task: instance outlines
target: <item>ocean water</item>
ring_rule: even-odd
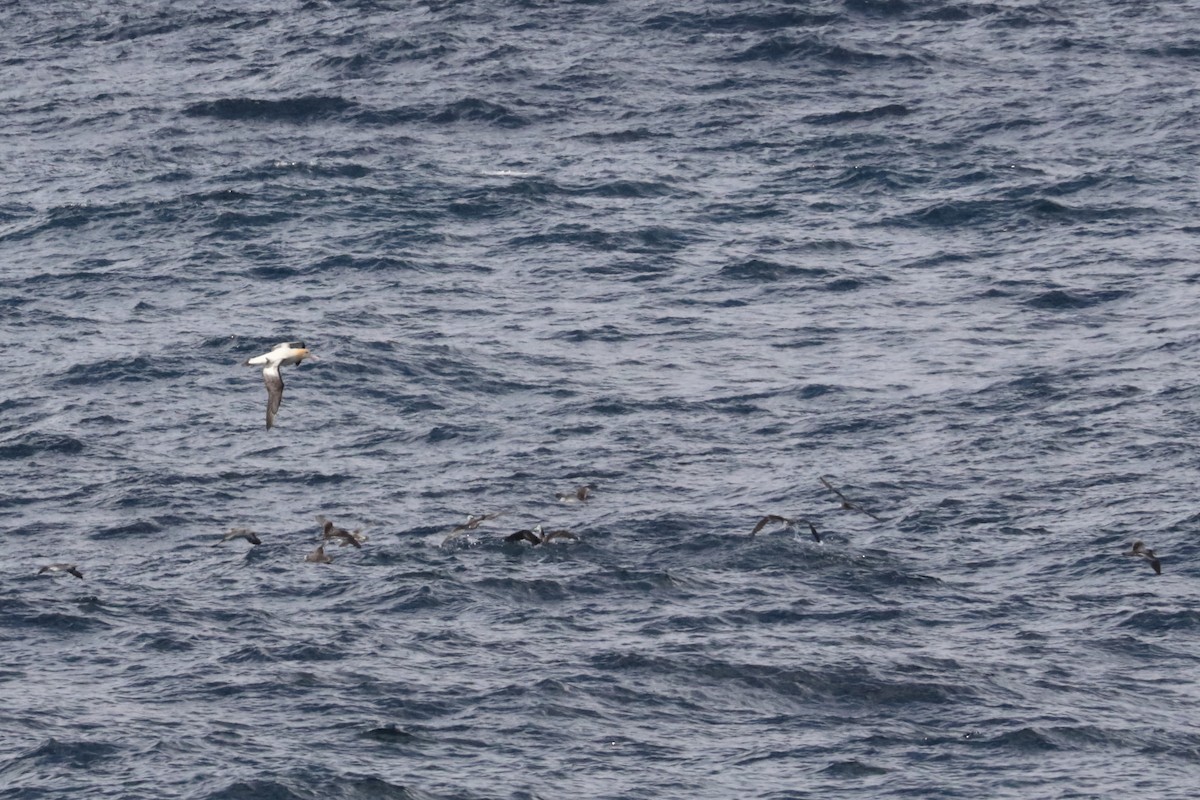
[[[841,2],[121,2],[0,4],[0,322],[5,354],[0,406],[0,493],[6,558],[0,574],[0,798],[324,798],[1194,798],[1200,781],[1197,382],[1200,3],[877,0]],[[262,375],[241,363],[281,341],[303,340],[320,359],[283,370],[287,388],[275,428],[265,430]],[[331,547],[331,565],[305,563],[320,534],[317,514],[369,536],[361,549]],[[536,547],[503,539],[538,522],[580,537]],[[765,513],[812,521],[821,543],[803,526],[749,533]],[[1122,553],[1137,538],[1160,554],[1163,574]],[[466,536],[446,537],[469,513],[501,513]],[[231,526],[256,529],[264,544],[216,543]],[[839,506],[821,476],[882,520]],[[592,485],[588,503],[559,504],[555,492]],[[76,563],[85,577],[38,575],[51,562]]]

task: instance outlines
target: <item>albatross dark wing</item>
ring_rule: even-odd
[[[263,374],[268,397],[266,416],[266,426],[269,430],[273,425],[275,416],[279,409],[281,403],[284,385],[278,364],[264,369]]]

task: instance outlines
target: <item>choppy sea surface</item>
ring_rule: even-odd
[[[0,334],[0,489],[5,557],[0,568],[0,798],[368,799],[373,798],[1194,798],[1200,781],[1198,412],[1200,3],[901,0],[687,2],[121,2],[0,4]],[[281,341],[304,341],[320,360],[286,368],[283,406],[268,432],[260,371],[241,364]],[[369,536],[361,549],[331,547],[332,564],[306,563],[320,533],[317,514]],[[538,524],[578,535],[541,546],[505,543],[506,534]],[[766,513],[813,522],[821,543],[803,525],[749,533]],[[1121,554],[1138,538],[1159,553],[1163,569]],[[464,536],[446,537],[468,514],[501,513]],[[229,527],[254,528],[264,543],[217,542]],[[84,578],[37,573],[52,562],[76,563]],[[592,486],[588,503],[560,504],[554,493]],[[840,504],[821,477],[881,520]]]

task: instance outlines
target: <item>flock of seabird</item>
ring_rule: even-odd
[[[280,367],[298,365],[306,359],[318,360],[302,342],[282,342],[267,353],[246,360],[243,366],[261,366],[267,392],[266,429],[272,428],[281,404],[284,385]],[[350,531],[336,526],[323,516],[316,516],[322,526],[321,543],[304,558],[307,563],[332,563],[332,557],[325,552],[325,545],[331,542],[360,549],[367,538],[360,530]],[[543,545],[555,539],[578,540],[578,536],[565,529],[544,532],[540,523],[531,528],[519,530],[504,537],[503,542],[512,544],[527,542],[532,546]],[[779,526],[785,530],[792,530],[800,524],[807,526],[815,542],[821,543],[823,538],[810,520],[787,517],[772,513],[760,518],[749,534],[751,538],[770,526]],[[500,516],[499,512],[478,515],[469,514],[465,522],[453,528],[442,541],[447,544],[463,534],[474,531],[485,522]],[[820,483],[837,497],[843,510],[857,511],[880,523],[883,519],[850,499],[824,476],[819,476]],[[1146,559],[1156,574],[1161,574],[1161,562],[1154,552],[1138,539],[1123,555]],[[556,492],[555,498],[562,503],[587,503],[592,494],[592,486],[582,485],[569,492]],[[230,529],[215,545],[242,538],[254,547],[263,543],[253,530],[238,527]],[[55,563],[40,567],[37,574],[59,575],[66,574],[82,579],[83,575],[74,564]]]

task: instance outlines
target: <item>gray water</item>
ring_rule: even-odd
[[[0,505],[5,511],[0,797],[230,798],[1192,798],[1199,778],[1196,505],[1196,122],[1200,6],[1126,2],[477,3],[11,3],[0,7],[0,175],[0,323],[6,357],[0,411]],[[321,360],[283,369],[287,388],[274,429],[265,430],[261,373],[241,363],[283,341],[304,341]],[[305,563],[319,536],[318,513],[369,536],[361,549],[330,547],[331,565]],[[580,537],[537,547],[504,543],[506,534],[539,523]],[[799,527],[748,534],[769,512],[812,521],[824,541]],[[1122,554],[1136,538],[1158,551],[1164,572]],[[469,513],[501,512],[468,536],[446,537]],[[264,542],[214,545],[230,527],[253,527]],[[881,519],[841,509],[821,475]],[[76,563],[85,578],[36,574],[50,562]],[[588,483],[588,503],[563,505],[553,495]]]

